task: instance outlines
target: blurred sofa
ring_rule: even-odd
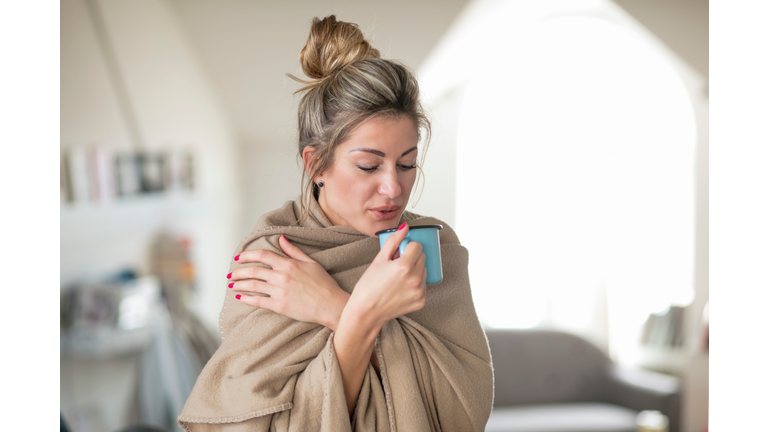
[[[675,377],[642,370],[628,370],[615,365],[602,350],[582,337],[566,332],[550,330],[486,330],[494,367],[495,394],[493,411],[486,427],[487,432],[636,432],[635,417],[641,410],[658,410],[669,418],[669,432],[679,432],[680,404],[680,382]]]

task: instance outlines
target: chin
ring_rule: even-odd
[[[389,229],[396,228],[399,226],[400,221],[401,217],[397,217],[389,221],[379,221],[371,228],[372,232],[367,235],[371,236],[376,237],[376,232]]]
[[[402,211],[395,216],[387,220],[381,220],[372,215],[367,215],[359,220],[360,224],[353,227],[360,232],[371,237],[377,237],[376,233],[383,230],[395,228],[399,226],[402,215]]]

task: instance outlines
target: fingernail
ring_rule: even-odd
[[[230,279],[232,274],[233,273],[230,273],[227,275],[227,279]]]
[[[237,300],[241,299],[241,295],[237,294],[239,295],[236,295],[236,299],[239,299]]]
[[[406,225],[405,221],[401,226],[397,229],[398,231],[403,229]]]
[[[282,235],[282,238],[286,241],[290,243],[285,235]]]
[[[231,283],[229,284],[228,285],[229,288],[233,288],[234,283]]]
[[[234,259],[236,261],[238,261],[240,256],[241,255],[237,255]]]

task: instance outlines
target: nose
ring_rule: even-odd
[[[399,183],[398,178],[397,172],[392,171],[388,171],[383,173],[378,189],[379,193],[391,199],[398,197],[401,193],[401,188]]]

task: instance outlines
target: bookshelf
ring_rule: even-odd
[[[131,270],[139,277],[153,274],[153,247],[165,232],[188,242],[194,280],[194,310],[208,330],[215,335],[224,292],[221,288],[233,249],[242,237],[235,232],[239,218],[237,173],[239,149],[227,116],[173,9],[165,1],[117,2],[75,0],[61,3],[61,120],[60,143],[61,159],[60,250],[60,292],[109,280],[122,270]],[[130,408],[136,403],[136,377],[140,370],[140,356],[126,354],[114,357],[111,353],[142,345],[145,335],[139,330],[74,342],[92,343],[94,358],[76,358],[62,343],[61,368],[61,410],[66,421],[82,430],[121,430],[133,423]],[[171,419],[167,430],[178,430]],[[41,272],[50,264],[40,261]]]

